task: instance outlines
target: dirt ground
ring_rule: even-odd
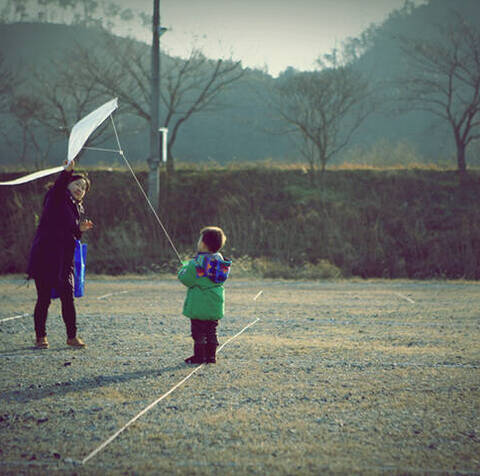
[[[179,475],[244,474],[274,475],[339,474],[480,474],[480,283],[462,282],[362,281],[312,282],[230,279],[226,287],[227,313],[219,325],[219,338],[222,348],[216,365],[202,366],[195,372],[182,361],[192,353],[188,319],[180,316],[185,290],[174,277],[87,277],[87,296],[77,300],[79,335],[89,344],[86,350],[67,349],[58,303],[53,302],[47,325],[50,349],[34,350],[32,312],[35,299],[34,285],[24,286],[20,277],[0,277],[0,474],[175,474]],[[130,424],[131,420],[159,400]],[[243,333],[227,341],[250,324]]]

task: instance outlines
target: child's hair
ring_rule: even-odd
[[[202,240],[210,251],[210,252],[214,253],[220,250],[225,244],[226,240],[226,236],[222,229],[218,227],[212,226],[208,226],[203,228],[200,232]]]

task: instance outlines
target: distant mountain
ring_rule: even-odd
[[[261,98],[267,96],[278,80],[261,71],[249,70],[241,81],[235,83],[220,96],[219,101],[223,106],[214,112],[198,114],[190,119],[183,127],[175,145],[174,156],[181,161],[230,163],[268,159],[293,161],[299,156],[288,136],[279,134],[275,135],[265,132],[275,128],[272,112]],[[430,0],[428,4],[416,7],[407,1],[403,9],[395,11],[382,24],[373,26],[362,36],[368,46],[356,62],[356,68],[386,89],[377,91],[388,96],[393,81],[405,73],[405,59],[398,45],[398,37],[428,37],[432,35],[431,24],[445,24],[452,15],[452,9],[458,10],[467,18],[480,18],[480,0]],[[340,163],[344,160],[351,161],[358,150],[368,151],[377,144],[383,144],[383,153],[388,154],[389,147],[393,149],[396,144],[403,144],[422,155],[429,162],[435,162],[452,156],[454,152],[453,136],[447,125],[429,114],[412,111],[407,114],[399,114],[389,103],[385,110],[370,117],[355,135],[349,148],[340,156],[336,157],[333,163]],[[94,48],[99,40],[98,30],[83,27],[52,24],[17,23],[13,24],[0,24],[0,51],[11,68],[22,68],[25,72],[32,68],[49,68],[50,60],[61,58],[68,50],[74,56],[76,43]],[[144,162],[148,154],[149,143],[148,130],[144,121],[138,119],[122,132],[122,144],[133,161]],[[16,162],[10,150],[0,143],[0,165]],[[51,155],[51,162],[57,164],[67,145],[61,142]],[[85,163],[109,160],[92,153],[85,155]],[[145,56],[150,54],[149,45],[144,44]],[[144,127],[138,132],[128,132],[139,127]],[[294,74],[291,68],[283,74]]]
[[[7,62],[14,66],[26,68],[30,66],[41,66],[47,64],[50,60],[60,59],[65,52],[73,50],[77,43],[86,45],[95,43],[95,32],[80,26],[70,26],[58,24],[38,23],[15,23],[13,24],[0,24],[0,49]]]
[[[371,28],[365,35],[370,46],[357,62],[357,67],[362,73],[370,76],[372,80],[386,88],[385,95],[389,96],[391,92],[387,88],[394,88],[396,80],[407,74],[406,58],[400,47],[399,38],[433,39],[438,35],[437,26],[446,26],[457,11],[466,20],[480,19],[480,0],[431,0],[427,3],[416,7],[407,0],[403,8],[395,11],[381,24]],[[455,146],[452,131],[447,123],[429,113],[413,111],[406,114],[394,112],[400,104],[392,104],[387,106],[387,111],[370,117],[360,129],[355,141],[363,145],[370,145],[381,140],[394,143],[403,141],[412,145],[429,161],[435,162],[455,154]],[[440,43],[444,38],[437,38]]]
[[[175,145],[174,154],[179,160],[196,162],[205,161],[224,163],[236,161],[250,161],[270,158],[281,159],[294,155],[292,143],[288,138],[276,136],[264,132],[270,121],[270,112],[263,107],[255,90],[261,83],[272,83],[273,78],[259,71],[248,70],[241,81],[235,83],[218,97],[221,105],[217,111],[195,115],[183,126]],[[21,70],[33,81],[29,70],[36,69],[45,69],[54,75],[51,62],[61,60],[67,52],[74,59],[76,44],[93,48],[102,40],[100,32],[85,27],[40,23],[17,23],[15,24],[0,24],[0,50],[8,67],[13,70]],[[144,120],[136,118],[134,124],[130,118],[131,130],[135,129],[135,133],[129,134],[127,126],[122,135],[122,144],[134,161],[143,162],[149,155],[149,131]],[[8,149],[0,144],[0,163],[6,164],[15,162]],[[98,160],[98,154],[87,153],[83,159],[85,163],[107,160],[103,157]],[[63,144],[59,144],[51,158],[51,163],[57,163],[59,159],[55,156],[62,153]],[[150,55],[150,46],[145,44],[145,55]],[[271,86],[262,85],[267,91]],[[28,88],[28,81],[24,87]]]

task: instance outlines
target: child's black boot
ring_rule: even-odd
[[[207,343],[206,346],[206,363],[216,363],[216,349],[218,345],[219,344],[213,343]]]
[[[188,364],[200,364],[205,362],[206,350],[205,351],[206,344],[203,342],[194,342],[194,355],[184,360]]]

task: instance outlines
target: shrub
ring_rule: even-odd
[[[255,272],[264,278],[283,279],[303,279],[307,280],[330,279],[337,279],[342,277],[342,273],[340,269],[326,260],[322,260],[315,264],[306,262],[302,264],[286,263],[279,260],[274,260],[263,257],[252,260],[252,267]]]
[[[193,256],[200,229],[207,224],[221,226],[227,234],[226,256],[234,259],[233,273],[237,276],[251,274],[273,278],[328,279],[340,276],[430,278],[435,277],[480,279],[480,208],[480,173],[470,170],[470,182],[459,187],[456,172],[421,169],[387,170],[326,170],[323,188],[312,187],[307,176],[300,169],[253,167],[204,170],[182,168],[167,182],[163,174],[159,215],[180,254],[186,257]],[[129,174],[96,170],[89,173],[94,186],[86,199],[86,210],[96,227],[83,236],[89,247],[87,268],[89,272],[110,273],[176,271],[179,263],[166,238]],[[30,246],[41,211],[45,179],[19,186],[0,188],[2,234],[0,238],[0,273],[24,272]],[[146,184],[146,172],[139,172],[140,182]],[[11,174],[0,174],[2,180],[13,178]]]

